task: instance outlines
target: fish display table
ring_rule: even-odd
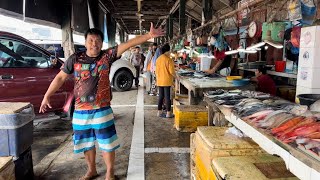
[[[231,108],[219,105],[215,106],[224,114],[226,119],[240,130],[249,137],[253,139],[263,149],[270,154],[277,155],[285,161],[287,169],[288,169],[296,176],[301,179],[308,180],[316,180],[320,179],[320,161],[315,157],[310,156],[301,150],[284,143],[280,141],[273,136],[267,133],[262,129],[257,128],[250,124],[250,123],[243,120],[233,113]]]
[[[177,73],[175,82],[176,90],[181,94],[188,94],[188,105],[196,105],[200,103],[203,99],[203,92],[220,89],[230,90],[235,89],[254,89],[254,86],[251,85],[239,86],[234,85],[231,81],[227,81],[225,77],[213,77],[215,78],[207,77],[200,77],[202,78],[196,77],[182,76]]]

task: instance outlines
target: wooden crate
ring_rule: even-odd
[[[214,170],[211,166],[211,162],[213,158],[229,156],[241,156],[250,155],[265,154],[265,152],[254,142],[249,138],[240,138],[234,135],[229,134],[225,134],[227,127],[217,127],[207,126],[205,127],[198,127],[194,139],[194,144],[195,148],[194,157],[195,161],[196,171],[201,179],[212,179],[216,178],[216,174]]]
[[[296,177],[286,169],[285,162],[281,158],[267,154],[262,154],[264,155],[246,156],[219,157],[212,159],[212,169],[216,169],[217,173],[221,179],[230,180],[236,179],[243,180],[297,180],[298,178]]]
[[[175,126],[178,131],[185,132],[194,132],[197,128],[199,126],[206,126],[208,123],[208,111],[206,107],[205,106],[193,105],[177,105],[175,108]]]
[[[15,180],[15,166],[13,160],[12,162],[12,158],[11,156],[9,157],[0,157],[0,180]]]

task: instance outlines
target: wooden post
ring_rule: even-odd
[[[180,0],[179,16],[179,31],[180,35],[184,35],[186,32],[186,12],[185,14],[186,6],[186,0]]]

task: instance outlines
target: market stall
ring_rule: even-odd
[[[204,92],[213,90],[222,89],[230,90],[233,89],[251,89],[255,88],[251,85],[250,85],[248,80],[244,80],[238,83],[238,84],[233,82],[232,80],[227,80],[226,78],[216,74],[208,76],[202,73],[181,71],[179,72],[181,73],[177,72],[175,85],[177,89],[175,90],[180,94],[187,94],[188,96],[188,105],[194,105],[198,104],[202,101]]]
[[[213,107],[218,108],[228,122],[231,123],[254,141],[269,154],[276,155],[283,159],[287,168],[296,176],[301,179],[320,179],[320,162],[319,139],[320,125],[317,119],[319,112],[310,112],[306,106],[297,105],[276,97],[272,97],[262,93],[249,91],[240,91],[226,92],[216,91],[216,95],[212,92],[206,95],[205,100],[209,105],[209,109]]]

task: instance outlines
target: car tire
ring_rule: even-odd
[[[122,70],[118,72],[117,72],[114,77],[113,84],[115,89],[120,92],[126,91],[131,89],[133,82],[133,75],[127,70]]]

